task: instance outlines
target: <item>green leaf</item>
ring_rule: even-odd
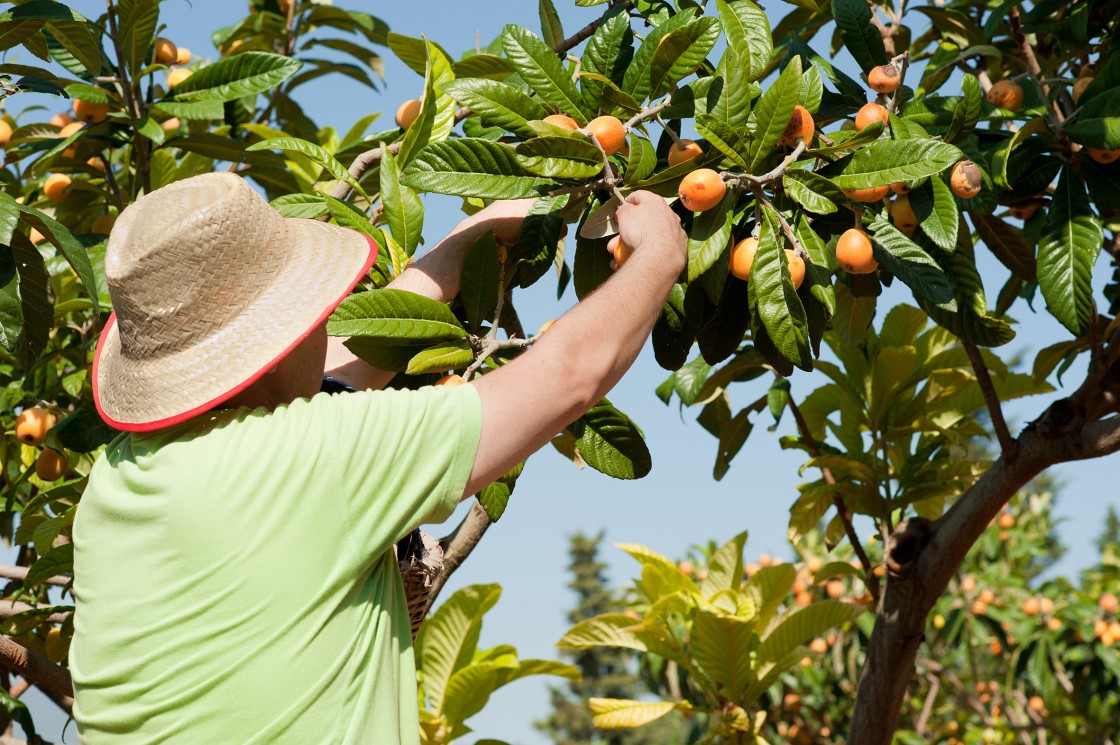
[[[27,586],[33,586],[53,576],[60,575],[73,575],[73,551],[74,547],[72,543],[67,543],[52,549],[32,564],[23,583]]]
[[[82,20],[60,21],[53,21],[46,24],[46,30],[81,66],[89,77],[99,76],[102,69],[102,54],[96,27],[83,18]],[[53,54],[57,58],[59,54]]]
[[[649,77],[649,98],[657,98],[669,91],[673,86],[702,63],[719,38],[720,26],[719,20],[710,16],[704,16],[675,29],[664,37],[658,46],[651,62]]]
[[[95,307],[99,307],[97,286],[88,253],[70,230],[52,217],[30,206],[20,204],[19,209],[24,216],[24,220],[43,234],[58,250],[64,257],[80,280],[87,294],[93,302]],[[15,201],[5,192],[0,199]]]
[[[938,254],[934,256],[945,269],[952,285],[957,304],[957,311],[950,311],[926,303],[922,306],[936,322],[963,340],[982,346],[993,347],[1005,344],[1016,336],[1007,322],[989,315],[980,274],[976,267],[974,249],[968,230],[963,225],[959,228],[958,243],[953,252],[933,250]]]
[[[756,124],[750,152],[750,169],[752,173],[758,172],[770,156],[789,122],[800,95],[802,70],[800,57],[793,57],[773,85],[763,94],[754,110]]]
[[[633,55],[631,43],[633,36],[630,26],[630,19],[623,6],[614,6],[615,12],[597,28],[585,47],[581,60],[582,72],[600,75],[616,84],[622,84],[624,74]],[[582,97],[586,111],[598,112],[606,84],[591,76],[581,77]]]
[[[648,474],[652,466],[651,456],[639,429],[627,416],[617,410],[608,400],[604,399],[566,429],[576,438],[579,452],[589,466],[607,475],[620,479],[638,479]]]
[[[717,692],[728,700],[737,701],[755,676],[753,662],[758,643],[754,622],[737,617],[700,610],[695,615],[690,635],[690,650],[697,663],[707,674],[715,685]]]
[[[675,709],[677,705],[672,702],[649,702],[591,697],[587,700],[593,714],[592,725],[597,728],[609,730],[616,729],[630,729],[644,726],[662,717]]]
[[[447,140],[455,123],[455,103],[452,97],[442,91],[441,86],[452,80],[454,75],[452,71],[450,59],[437,45],[427,42],[424,90],[418,115],[404,135],[398,155],[401,167],[406,167],[421,148],[429,143]]]
[[[721,204],[714,208],[702,213],[694,222],[688,237],[688,281],[693,282],[713,266],[722,254],[728,249],[731,239],[734,214],[734,205],[738,195],[732,190],[728,190]]]
[[[565,222],[563,210],[568,204],[570,195],[559,195],[555,197],[544,197],[535,201],[522,223],[517,242],[511,253],[514,260],[512,264],[520,287],[528,287],[542,277],[555,262],[557,255],[557,249]]]
[[[1082,180],[1067,166],[1060,175],[1039,241],[1037,262],[1038,282],[1051,314],[1077,337],[1087,332],[1093,314],[1092,269],[1102,248],[1103,234],[1101,224],[1092,211]]]
[[[711,116],[732,127],[741,128],[749,119],[755,85],[750,82],[748,65],[739,58],[735,49],[729,47],[722,56],[715,74],[722,79],[722,88],[715,106],[710,108]],[[673,96],[679,95],[680,91]]]
[[[556,186],[555,182],[529,174],[518,162],[513,148],[499,143],[473,138],[457,138],[426,145],[402,173],[402,183],[415,189],[460,196],[490,199],[513,199],[539,196],[537,190]]]
[[[437,344],[418,353],[411,358],[405,371],[408,375],[418,375],[428,373],[441,373],[468,366],[474,361],[474,354],[468,341],[461,341]]]
[[[626,648],[644,652],[647,646],[629,629],[639,624],[637,620],[629,616],[620,613],[616,614],[604,614],[580,622],[567,631],[564,636],[556,645],[563,649],[579,650],[600,647]]]
[[[836,185],[843,189],[860,189],[919,179],[939,173],[965,157],[961,150],[949,144],[927,139],[889,140],[884,139],[874,142],[834,165],[841,169],[839,175],[833,175],[831,165],[826,171]]]
[[[601,173],[604,167],[603,154],[592,141],[563,136],[544,136],[527,140],[516,147],[517,162],[527,171],[543,177],[579,180],[589,179]]]
[[[758,317],[778,352],[787,359],[803,369],[812,369],[812,358],[808,340],[807,316],[790,277],[787,258],[780,238],[781,230],[776,213],[771,208],[763,208],[759,248],[752,266],[749,284],[749,293],[752,315]]]
[[[947,184],[939,178],[931,178],[909,194],[909,202],[918,219],[923,233],[927,236],[939,247],[947,251],[952,251],[956,245],[959,220],[959,212],[952,192]]]
[[[717,7],[728,41],[728,46],[734,50],[739,62],[749,71],[749,79],[753,81],[759,79],[768,68],[773,51],[773,44],[769,21],[764,11],[755,3],[750,0],[736,0],[732,2],[717,0]]]
[[[848,285],[838,281],[835,287],[836,309],[832,321],[833,328],[841,342],[845,344],[858,344],[864,341],[876,312],[877,300],[875,296],[854,296]]]
[[[1071,139],[1083,145],[1103,149],[1113,149],[1120,148],[1120,86],[1108,92],[1094,97],[1086,102],[1078,109],[1076,120],[1065,129]]]
[[[541,99],[582,122],[586,122],[586,114],[580,94],[557,54],[538,37],[522,27],[510,24],[505,27],[502,34],[502,45],[506,55],[521,77]]]
[[[634,99],[640,102],[648,98],[651,90],[651,73],[660,43],[668,35],[692,21],[696,14],[694,9],[689,8],[673,15],[667,20],[649,31],[624,74],[622,90],[632,95]]]
[[[395,240],[410,257],[419,244],[424,221],[424,207],[415,191],[401,183],[397,161],[387,147],[383,153],[380,168],[380,190],[384,217]]]
[[[899,231],[880,214],[872,214],[868,220],[876,260],[885,268],[900,279],[920,297],[935,305],[948,305],[954,302],[952,288],[946,275],[929,254]]]
[[[12,236],[10,251],[0,251],[0,344],[9,352],[14,354],[21,368],[26,371],[31,370],[46,347],[53,324],[53,307],[48,292],[49,279],[42,257],[37,249],[24,234],[17,233]]]
[[[245,150],[249,152],[272,150],[292,151],[304,155],[323,167],[331,176],[344,182],[365,197],[365,191],[354,177],[350,175],[349,171],[340,163],[323,147],[314,143],[294,137],[274,137],[249,145]]]
[[[872,23],[872,9],[866,0],[832,0],[831,8],[833,17],[844,41],[844,45],[865,73],[876,66],[885,64],[888,60],[880,32]]]
[[[469,249],[464,260],[460,295],[467,319],[473,328],[480,333],[484,324],[492,321],[502,288],[499,282],[499,265],[498,246],[492,231],[486,231]]]
[[[697,132],[738,167],[746,170],[748,167],[744,154],[748,151],[749,145],[744,135],[744,131],[708,114],[700,114],[696,116],[695,125]]]
[[[565,40],[565,36],[561,20],[555,6],[551,0],[539,0],[539,15],[543,37],[546,44],[552,48],[556,48]]]
[[[512,65],[505,59],[496,55],[488,54],[473,54],[463,59],[452,62],[452,70],[457,78],[470,79],[485,78],[495,80],[503,80],[513,75],[515,71]]]
[[[244,97],[253,96],[272,89],[296,73],[302,67],[302,62],[283,55],[261,52],[247,51],[221,59],[213,64],[201,68],[190,77],[175,87],[171,93],[175,101],[233,101]]]
[[[441,88],[449,95],[481,118],[484,124],[501,127],[513,133],[527,137],[535,136],[535,132],[527,126],[527,122],[542,119],[548,115],[548,111],[535,100],[513,86],[497,81],[481,79],[458,79],[442,84]]]
[[[469,664],[476,651],[483,616],[500,599],[501,587],[496,584],[486,585],[472,585],[456,592],[436,609],[422,625],[415,644],[415,654],[423,679],[424,692],[436,710],[441,708],[448,683],[454,673]]]
[[[842,190],[826,178],[812,171],[794,168],[786,171],[783,177],[783,184],[788,195],[795,201],[807,210],[819,214],[828,214],[838,211],[837,203],[842,203],[845,198]]]
[[[465,339],[468,335],[447,306],[434,300],[404,290],[382,289],[352,295],[340,304],[328,321],[328,333],[334,336],[374,338],[386,343],[394,342],[399,345],[444,339]]]
[[[743,531],[724,543],[714,552],[709,560],[708,573],[701,586],[701,592],[705,598],[710,598],[719,592],[738,588],[744,573],[743,550],[749,534]]]
[[[964,100],[953,109],[953,116],[949,127],[942,140],[954,144],[961,142],[969,136],[974,130],[982,109],[982,93],[979,82],[975,76],[967,73],[963,77],[961,85],[964,96]]]
[[[122,62],[130,74],[134,74],[143,66],[154,39],[159,17],[159,0],[119,0],[115,9],[118,16],[118,25],[123,55]]]
[[[799,608],[785,615],[761,642],[758,651],[758,656],[760,663],[777,661],[815,637],[839,625],[853,620],[866,612],[867,608],[861,605],[833,600],[824,600]]]

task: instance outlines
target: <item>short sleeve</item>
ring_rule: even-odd
[[[366,556],[378,555],[421,523],[446,521],[460,501],[472,468],[481,430],[481,404],[475,386],[465,385],[451,388],[429,387],[414,391],[406,390],[365,391],[335,395],[320,394],[309,401],[315,431],[309,438],[323,449],[318,458],[331,464],[322,471],[336,479],[340,497],[347,505],[351,542]]]

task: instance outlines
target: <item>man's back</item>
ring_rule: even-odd
[[[122,436],[95,467],[75,523],[76,631],[71,660],[77,694],[76,717],[83,742],[119,742],[415,742],[417,737],[415,680],[404,597],[391,545],[426,515],[443,520],[457,504],[472,465],[480,425],[478,399],[472,386],[417,392],[388,391],[302,399],[275,411],[227,410],[148,435]]]

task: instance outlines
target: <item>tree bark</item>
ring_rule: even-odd
[[[68,671],[6,637],[0,636],[0,664],[23,677],[39,688],[67,713],[71,713],[74,702],[72,681]]]
[[[1108,355],[1095,356],[1083,385],[1070,397],[1054,402],[1026,428],[984,474],[943,516],[932,524],[918,518],[899,523],[887,548],[888,575],[858,686],[849,742],[861,745],[890,745],[914,673],[916,656],[923,640],[927,617],[973,545],[1009,499],[1035,476],[1057,463],[1100,457],[1120,451],[1120,416],[1115,416],[1120,398],[1120,363]]]

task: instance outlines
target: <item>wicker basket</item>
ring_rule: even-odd
[[[413,642],[429,607],[431,598],[430,591],[434,581],[441,571],[443,562],[443,551],[437,539],[416,529],[395,545],[406,598]]]

